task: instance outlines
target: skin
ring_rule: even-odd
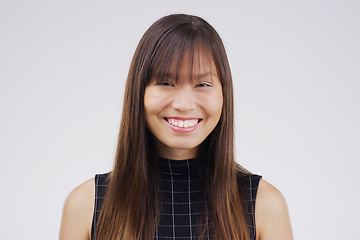
[[[180,71],[178,82],[172,76],[163,80],[154,79],[145,89],[144,102],[146,117],[146,123],[148,128],[155,137],[157,153],[160,157],[176,160],[182,160],[196,157],[198,147],[211,132],[215,127],[220,119],[223,102],[222,87],[221,83],[216,73],[214,62],[202,61],[200,57],[198,67],[194,67],[191,81],[187,64],[182,64]],[[168,120],[172,118],[175,122],[194,121],[199,122],[193,127],[172,127]],[[187,63],[186,56],[183,62]]]
[[[93,213],[94,209],[95,191],[95,182],[94,178],[87,181],[76,188],[70,193],[65,202],[64,206],[59,239],[62,240],[91,240],[91,229]]]
[[[214,63],[200,65],[193,74],[193,81],[190,82],[187,67],[182,65],[178,82],[171,78],[161,82],[153,81],[145,90],[144,102],[147,126],[155,137],[157,152],[160,157],[178,160],[196,157],[199,144],[208,136],[215,127],[220,118],[223,101],[221,83],[216,73]],[[292,240],[293,238],[289,215],[285,200],[281,193],[274,187],[264,180],[260,180],[256,201],[255,216],[257,235],[257,240]],[[91,240],[91,228],[94,208],[95,190],[95,179],[91,179],[76,188],[70,193],[65,202],[60,232],[60,240]],[[185,133],[174,130],[164,119],[173,118],[182,120],[195,119],[201,119],[196,129]]]

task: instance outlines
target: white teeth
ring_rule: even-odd
[[[195,119],[193,120],[185,120],[185,121],[177,119],[171,118],[167,118],[167,121],[172,125],[177,127],[186,128],[195,126],[198,122],[199,121]]]

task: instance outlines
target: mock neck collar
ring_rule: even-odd
[[[158,158],[159,164],[160,174],[163,175],[167,175],[180,177],[182,176],[187,177],[190,175],[196,175],[197,173],[198,163],[198,159],[175,160],[170,159]]]

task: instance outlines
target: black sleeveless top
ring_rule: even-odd
[[[159,159],[160,176],[161,184],[161,200],[160,219],[155,233],[154,240],[182,239],[180,240],[198,239],[199,231],[197,230],[202,229],[202,225],[207,223],[199,220],[206,209],[204,191],[197,175],[197,159],[183,160],[179,161],[177,160]],[[240,179],[241,184],[248,193],[247,206],[248,206],[247,213],[250,231],[250,240],[256,240],[255,215],[255,202],[258,186],[261,176],[255,175],[249,175]],[[107,178],[109,173],[104,174],[99,174],[95,176],[95,202],[91,238],[93,240],[95,236],[95,231],[97,224],[98,217],[106,191],[107,185]],[[207,239],[214,239],[214,236],[207,232]]]

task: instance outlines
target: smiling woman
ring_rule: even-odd
[[[253,175],[236,163],[234,158],[233,93],[231,73],[222,41],[214,29],[204,20],[195,16],[179,14],[166,16],[153,24],[146,32],[140,41],[133,58],[127,80],[120,131],[114,168],[112,172],[98,175],[76,188],[68,197],[65,204],[60,239],[186,239],[289,240],[293,238],[286,203],[280,192],[257,175]]]
[[[189,56],[183,59],[178,72],[178,80],[175,78],[168,78],[161,80],[155,78],[145,89],[144,103],[146,115],[146,119],[147,127],[154,136],[155,146],[157,150],[157,155],[164,158],[178,160],[196,158],[198,147],[213,130],[219,121],[221,114],[223,102],[222,87],[213,61],[208,62],[209,58],[201,58],[201,52],[195,62],[199,65],[192,67],[193,72],[190,77],[188,68]]]

